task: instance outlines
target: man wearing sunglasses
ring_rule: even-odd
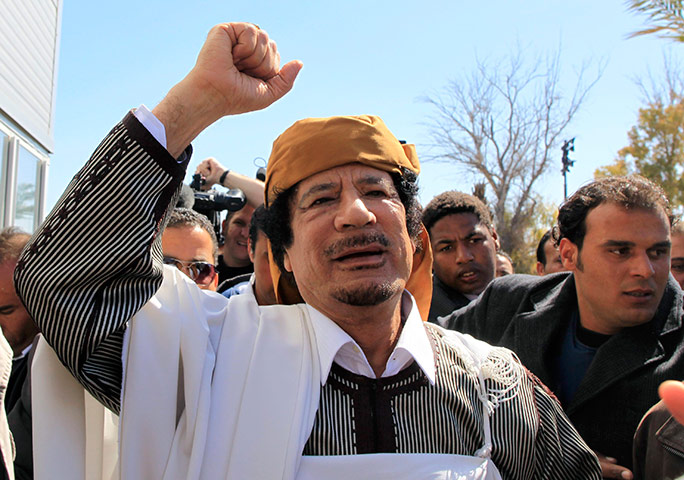
[[[263,109],[290,91],[302,63],[293,60],[280,68],[277,48],[264,31],[251,24],[223,24],[212,29],[193,69],[151,113],[141,108],[120,122],[77,178],[18,264],[16,278],[19,293],[64,364],[98,400],[120,415],[119,470],[120,478],[171,479],[263,479],[434,478],[448,476],[456,478],[599,478],[599,463],[564,415],[558,402],[507,352],[425,322],[430,307],[432,252],[421,224],[416,182],[420,165],[413,145],[402,145],[377,116],[311,118],[296,123],[275,140],[265,180],[266,232],[271,244],[271,273],[279,305],[261,307],[244,295],[225,297],[199,289],[175,268],[162,267],[158,238],[164,227],[168,210],[185,174],[192,139],[220,117]],[[84,424],[57,420],[63,438]],[[51,478],[74,478],[73,471],[60,476],[52,467]],[[92,268],[85,274],[78,268],[81,260]],[[297,284],[280,281],[289,273]],[[85,224],[89,227],[87,240],[80,235]],[[62,440],[60,448],[79,443]],[[58,274],[68,266],[68,278]]]
[[[205,216],[193,210],[185,208],[176,208],[171,212],[167,226],[162,235],[163,263],[177,268],[189,277],[202,289],[216,291],[218,283],[218,277],[215,267],[218,249],[218,245],[212,225]]]

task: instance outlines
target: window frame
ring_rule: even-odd
[[[15,214],[20,148],[23,148],[37,160],[36,169],[33,224],[31,233],[37,229],[45,216],[46,197],[49,162],[49,155],[39,149],[23,135],[6,123],[0,117],[0,132],[7,136],[2,139],[2,147],[0,151],[1,168],[0,175],[0,197],[3,201],[3,206],[0,210],[0,223],[3,228],[15,225]]]

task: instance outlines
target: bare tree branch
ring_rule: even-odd
[[[502,246],[507,251],[512,253],[521,248],[525,231],[539,204],[534,186],[552,165],[551,154],[558,145],[562,134],[578,111],[588,93],[602,75],[604,66],[599,64],[590,81],[585,80],[590,64],[583,64],[576,75],[574,88],[567,97],[561,91],[561,73],[560,48],[552,55],[526,60],[519,45],[517,50],[506,59],[492,62],[477,59],[476,67],[470,74],[449,82],[445,90],[425,99],[436,110],[429,123],[437,153],[426,158],[455,164],[466,171],[482,178],[490,191],[492,208]]]

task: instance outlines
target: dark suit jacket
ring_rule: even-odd
[[[599,348],[572,401],[562,407],[590,447],[603,454],[617,458],[620,465],[631,467],[632,438],[641,418],[652,405],[658,401],[657,388],[663,380],[684,378],[684,329],[682,323],[682,291],[671,276],[653,321],[640,326],[627,328],[612,337]],[[577,309],[576,291],[572,275],[566,272],[542,277],[523,275],[511,275],[495,279],[477,300],[451,315],[445,322],[446,326],[496,345],[504,346],[516,352],[524,365],[553,390],[556,384],[552,374],[555,357],[573,311]]]
[[[27,377],[27,367],[29,354],[28,354],[20,358],[12,361],[12,368],[7,388],[5,399],[5,409],[8,414],[11,411],[17,401],[21,397],[23,386]]]
[[[470,300],[459,292],[448,286],[439,280],[437,276],[433,274],[433,289],[432,298],[428,320],[433,323],[438,324],[437,317],[441,317],[446,316],[468,304]]]
[[[29,480],[33,478],[32,435],[31,383],[31,375],[30,371],[33,357],[38,337],[37,336],[29,353],[23,358],[24,362],[20,365],[13,365],[13,370],[12,375],[15,375],[15,367],[23,368],[22,382],[17,389],[19,394],[11,409],[7,412],[8,418],[8,423],[14,440],[16,452],[14,462],[15,480]]]

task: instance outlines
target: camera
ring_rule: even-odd
[[[221,219],[221,211],[226,210],[233,212],[242,209],[246,203],[246,198],[243,192],[238,189],[231,189],[223,193],[213,189],[205,191],[201,191],[201,187],[207,182],[199,173],[193,175],[190,187],[193,191],[194,201],[192,208],[199,213],[203,214],[209,219],[213,226],[219,243],[222,242]]]

